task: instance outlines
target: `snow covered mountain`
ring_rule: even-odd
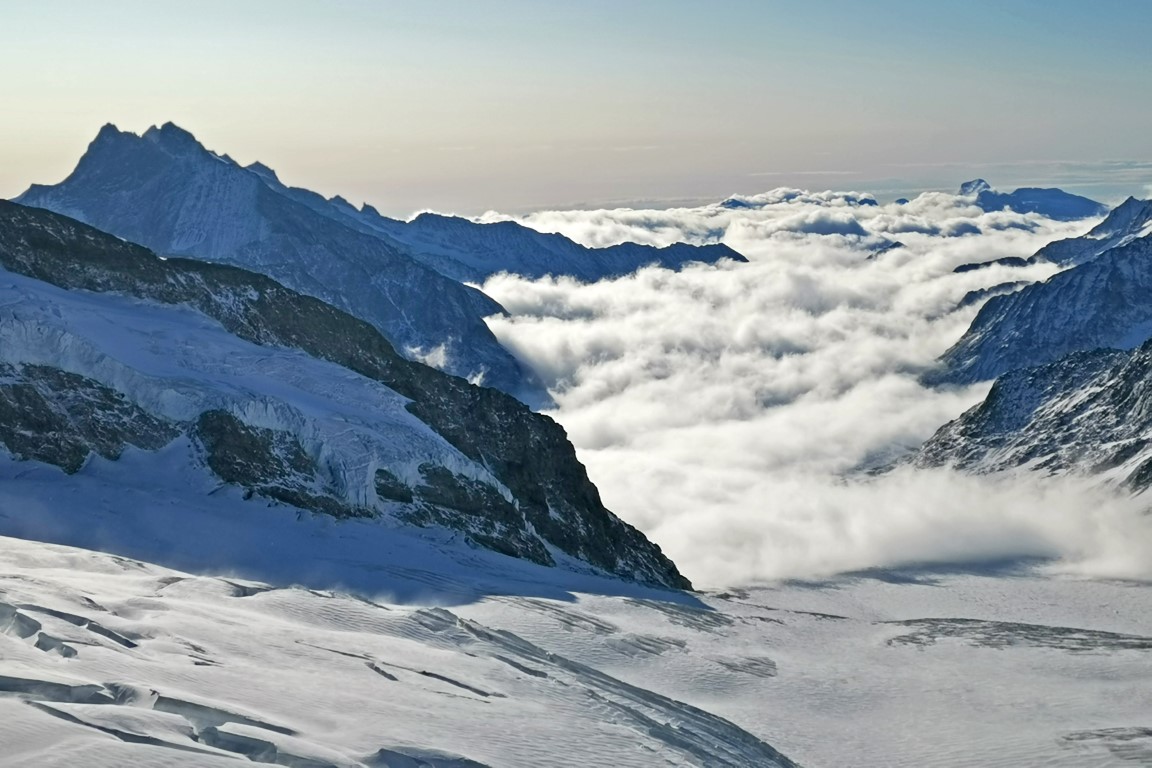
[[[386,217],[366,203],[359,210],[339,195],[329,199],[308,190],[284,185],[274,171],[261,163],[255,163],[245,168],[257,175],[271,188],[320,214],[365,233],[383,237],[390,242],[403,243],[413,259],[453,279],[464,282],[480,282],[497,273],[508,272],[535,279],[547,275],[572,277],[588,282],[629,274],[644,266],[654,265],[677,270],[692,262],[714,263],[722,259],[744,262],[744,257],[724,244],[700,245],[677,243],[661,248],[633,243],[626,243],[600,248],[586,247],[558,234],[543,233],[513,221],[478,223],[465,218],[424,212],[408,222]]]
[[[284,186],[273,170],[258,162],[243,168],[227,156],[208,151],[188,132],[170,123],[137,136],[106,124],[68,178],[54,186],[34,185],[15,202],[56,211],[161,253],[232,264],[269,275],[289,287],[324,300],[376,325],[404,354],[539,405],[548,399],[536,378],[501,347],[481,318],[504,311],[496,302],[460,281],[480,281],[503,270],[529,276],[566,275],[589,281],[625,274],[652,263],[676,269],[691,261],[745,260],[725,245],[653,247],[628,243],[601,249],[586,248],[562,236],[541,233],[514,222],[480,224],[454,217],[425,214],[408,223],[384,217],[367,205],[357,209],[338,196],[328,200],[312,191]]]
[[[1044,282],[1028,285],[1008,295],[994,296],[984,305],[963,337],[941,357],[941,369],[927,378],[931,382],[964,384],[995,378],[1011,370],[1053,362],[1070,353],[1098,348],[1133,349],[1152,336],[1152,233],[1137,237],[1117,234],[1133,228],[1144,231],[1139,219],[1147,213],[1147,203],[1128,201],[1117,209],[1116,215],[1092,231],[1101,235],[1056,242],[1055,254],[1071,257],[1078,265],[1057,274]],[[1101,251],[1098,244],[1114,239],[1116,244]]]
[[[500,345],[482,319],[503,309],[488,297],[413,260],[405,247],[378,232],[369,234],[323,214],[266,182],[264,176],[205,149],[190,133],[170,123],[137,136],[106,124],[66,181],[54,186],[33,185],[17,202],[62,213],[160,253],[235,265],[268,275],[292,289],[317,297],[375,325],[402,353],[439,363],[444,370],[537,402],[543,395],[533,376]]]
[[[1055,241],[1042,248],[1032,257],[1031,261],[1048,261],[1064,266],[1073,266],[1089,261],[1108,250],[1125,245],[1138,239],[1152,235],[1152,201],[1129,198],[1111,211],[1103,221],[1083,236]]]
[[[605,509],[560,426],[499,391],[476,386],[400,356],[371,325],[255,273],[196,260],[159,258],[147,250],[51,212],[4,202],[0,204],[0,317],[0,442],[17,458],[56,465],[66,473],[81,471],[94,455],[113,460],[130,451],[145,451],[156,468],[167,461],[186,461],[247,494],[316,513],[452,531],[474,545],[541,564],[598,570],[631,580],[672,587],[690,586],[657,547]]]
[[[1107,349],[1077,352],[1045,365],[1012,371],[997,379],[985,400],[942,428],[914,455],[913,463],[921,467],[950,465],[968,471],[983,473],[1022,468],[1053,474],[1077,472],[1140,491],[1152,485],[1152,341],[1130,352]]]
[[[994,189],[984,179],[977,179],[961,184],[960,195],[973,197],[976,205],[988,213],[1007,209],[1022,213],[1038,213],[1056,220],[1069,221],[1100,216],[1107,212],[1107,206],[1087,198],[1071,194],[1057,188],[1019,188],[1010,193],[1003,193]]]

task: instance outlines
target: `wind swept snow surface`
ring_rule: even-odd
[[[687,596],[641,590],[517,562],[510,571],[493,562],[468,562],[465,550],[445,548],[423,568],[401,558],[374,569],[377,591],[333,591],[289,582],[192,575],[120,556],[14,539],[0,540],[0,766],[226,766],[242,759],[292,766],[566,767],[576,765],[748,767],[882,765],[898,768],[1043,765],[1052,768],[1141,764],[1148,754],[1152,703],[1152,603],[1147,590],[1128,585],[1042,579],[1022,573],[989,576],[893,574]],[[504,584],[504,593],[463,597],[477,580]],[[413,539],[411,548],[429,553],[435,548]],[[397,600],[422,588],[424,598]],[[521,592],[535,576],[536,593]]]
[[[232,765],[237,757],[292,766],[432,766],[436,767],[618,765],[792,766],[771,747],[727,721],[554,654],[523,639],[462,618],[444,608],[386,605],[342,594],[192,576],[117,557],[5,539],[0,587],[0,738],[4,765]]]

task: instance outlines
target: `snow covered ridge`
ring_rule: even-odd
[[[686,263],[744,259],[725,245],[657,247],[629,244],[603,249],[586,248],[558,235],[546,235],[515,223],[485,225],[458,218],[428,215],[409,222],[387,219],[367,205],[358,210],[339,197],[328,199],[308,190],[286,187],[272,170],[258,162],[244,169],[227,156],[208,151],[188,132],[170,123],[137,136],[106,124],[68,178],[54,186],[34,185],[15,201],[67,215],[160,253],[232,264],[266,274],[293,289],[317,297],[372,323],[399,349],[418,359],[442,361],[444,370],[500,389],[535,404],[547,399],[535,377],[500,346],[481,318],[503,311],[497,303],[459,281],[481,281],[498,272],[564,275],[590,281],[631,272],[650,263],[677,269]]]
[[[1131,352],[1103,349],[1073,353],[1055,362],[1009,372],[997,379],[985,400],[939,430],[912,458],[913,464],[923,467],[950,465],[970,472],[983,473],[1025,468],[1047,474],[1077,473],[1091,475],[1139,493],[1152,484],[1152,342]]]
[[[255,494],[314,511],[456,530],[473,544],[539,563],[594,568],[632,580],[672,587],[690,586],[657,547],[605,509],[560,426],[508,396],[402,358],[372,326],[318,300],[295,293],[268,278],[232,267],[179,259],[160,259],[145,249],[51,212],[0,202],[0,283],[0,410],[6,418],[0,437],[10,452],[76,471],[92,453],[113,459],[130,446],[152,451],[182,434],[196,446],[201,460],[220,478]]]
[[[494,338],[482,318],[502,311],[499,305],[476,290],[444,276],[412,259],[403,245],[377,232],[372,234],[322,214],[267,182],[267,173],[246,170],[225,157],[208,151],[188,132],[169,124],[137,136],[105,125],[67,180],[55,186],[32,186],[17,201],[67,215],[165,255],[182,256],[235,265],[267,275],[290,288],[321,299],[373,324],[400,350],[428,351],[444,346],[446,370],[534,401],[543,397],[533,378]]]
[[[1074,265],[1043,282],[1029,285],[1016,292],[991,298],[982,308],[963,337],[941,357],[942,368],[931,381],[962,384],[991,379],[1012,370],[1052,362],[1072,352],[1100,348],[1132,349],[1152,336],[1152,301],[1148,299],[1152,276],[1152,203],[1130,199],[1117,208],[1106,220],[1082,237],[1058,241],[1040,250],[1031,260]]]
[[[942,428],[911,458],[913,463],[922,467],[947,465],[977,473],[1024,469],[1051,475],[1074,474],[1092,476],[1107,484],[1138,494],[1152,486],[1152,343],[1148,341],[1131,351],[1103,348],[1074,352],[1052,363],[1010,371],[997,379],[985,400]]]
[[[1129,198],[1087,234],[1054,242],[1039,250],[1029,263],[1051,261],[1069,268],[1044,281],[987,301],[964,336],[941,358],[943,369],[928,378],[945,383],[968,383],[996,377],[996,381],[985,400],[942,428],[910,459],[915,466],[951,466],[978,473],[1025,469],[1051,474],[1073,473],[1098,477],[1101,481],[1139,494],[1152,485],[1152,401],[1147,390],[1152,376],[1152,234],[1152,202]]]
[[[1108,250],[1126,245],[1138,239],[1152,235],[1152,201],[1130,197],[1109,213],[1103,221],[1083,236],[1056,241],[1042,248],[1032,257],[1034,261],[1046,261],[1065,266],[1073,266],[1090,261]]]

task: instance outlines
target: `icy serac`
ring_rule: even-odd
[[[313,512],[454,531],[471,544],[542,564],[596,569],[631,580],[672,587],[690,586],[656,546],[605,508],[560,425],[497,390],[477,386],[400,356],[373,326],[323,302],[236,267],[178,258],[161,259],[146,249],[48,211],[0,201],[0,300],[0,442],[11,454],[77,472],[93,454],[114,460],[127,450],[156,451],[184,440],[189,459],[247,493]]]
[[[300,292],[315,296],[372,323],[402,352],[411,356],[443,360],[442,369],[533,401],[543,396],[534,377],[505,350],[482,320],[503,310],[490,298],[415,261],[403,246],[380,232],[369,232],[321,214],[269,181],[267,169],[246,170],[227,157],[206,150],[190,133],[170,123],[138,136],[107,125],[99,133],[68,179],[54,186],[33,185],[16,202],[59,212],[161,253],[236,265],[267,275]]]

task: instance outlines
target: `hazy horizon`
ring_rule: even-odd
[[[717,10],[683,2],[638,2],[619,7],[598,0],[547,9],[519,0],[475,6],[461,1],[419,6],[358,0],[320,5],[301,2],[227,4],[216,0],[188,8],[127,0],[97,7],[70,0],[7,9],[0,58],[11,75],[0,86],[0,98],[17,109],[0,131],[8,150],[0,174],[0,197],[14,197],[33,183],[56,183],[66,176],[103,123],[138,132],[170,120],[193,132],[207,147],[246,163],[259,160],[276,169],[286,183],[371,204],[394,216],[429,209],[466,214],[617,205],[695,203],[785,186],[868,191],[891,198],[930,189],[952,190],[977,175],[1004,189],[1030,185],[1057,186],[1107,202],[1145,193],[1152,180],[1152,157],[1146,149],[1152,109],[1139,95],[1148,92],[1152,8],[1112,1],[1086,8],[1071,2],[969,3],[962,12],[896,0],[865,6],[840,1],[799,8],[780,2],[733,0]]]

